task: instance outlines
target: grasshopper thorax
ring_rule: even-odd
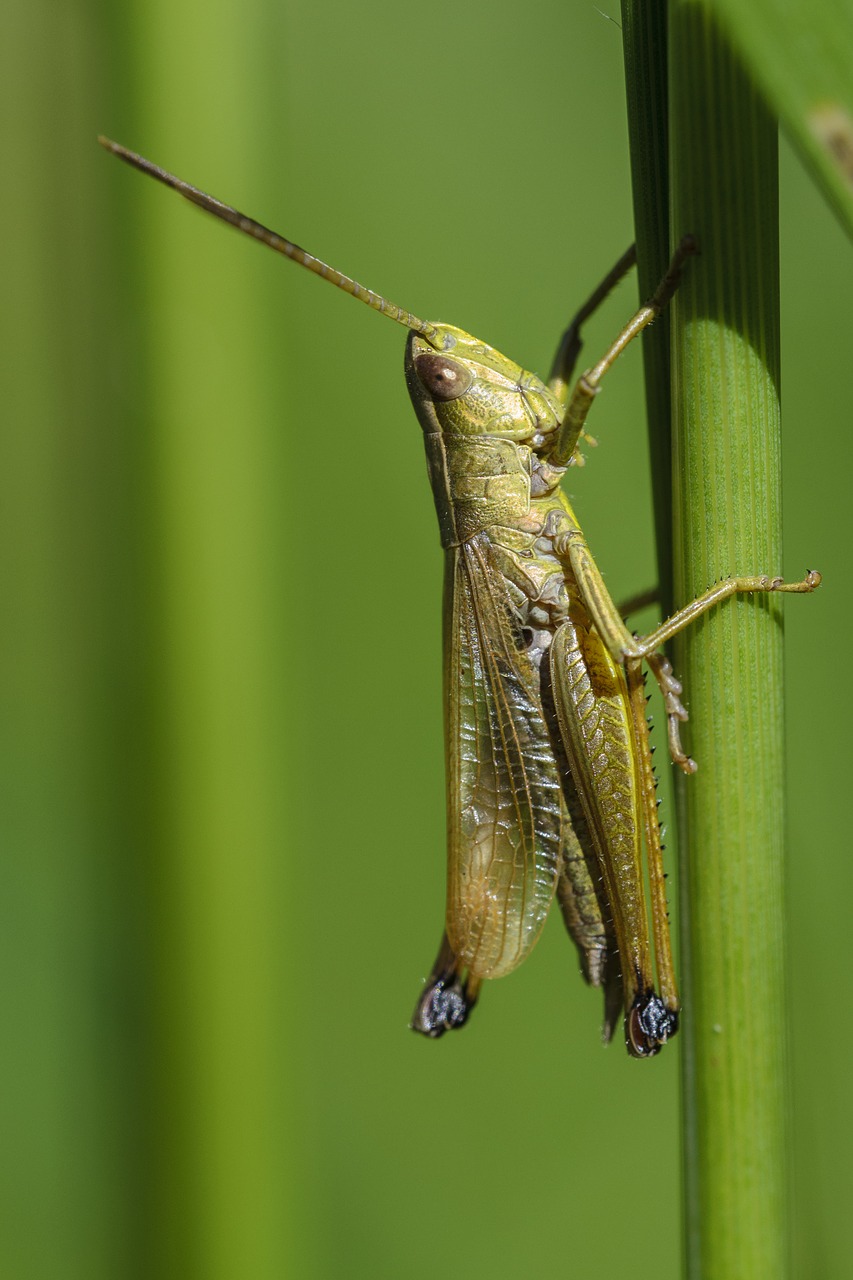
[[[406,349],[405,368],[408,390],[424,433],[464,436],[493,436],[526,444],[538,452],[551,441],[563,415],[558,401],[540,379],[480,340],[453,326],[436,324],[431,326],[429,339],[414,330],[410,331]]]

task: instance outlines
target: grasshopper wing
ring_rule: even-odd
[[[445,669],[448,811],[448,875],[447,936],[459,964],[475,979],[500,977],[519,965],[537,940],[553,898],[559,869],[563,813],[559,775],[550,744],[539,695],[539,673],[526,652],[523,637],[487,534],[480,533],[448,551],[445,584]]]

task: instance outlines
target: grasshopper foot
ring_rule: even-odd
[[[680,739],[680,724],[688,721],[688,714],[680,699],[684,689],[681,684],[674,676],[671,664],[666,657],[659,654],[648,654],[647,661],[663,695],[667,719],[668,743],[670,754],[674,762],[687,774],[696,773],[697,764],[684,752]]]
[[[780,577],[759,579],[760,589],[775,592],[810,593],[817,589],[822,583],[822,574],[816,570],[809,570],[804,579],[798,582],[788,583]]]

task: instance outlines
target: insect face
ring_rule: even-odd
[[[539,446],[557,430],[561,416],[559,403],[540,380],[500,353],[461,330],[450,326],[435,325],[435,340],[429,341],[414,331],[409,334],[405,363],[408,388],[421,424],[425,432],[461,436],[494,436]]]

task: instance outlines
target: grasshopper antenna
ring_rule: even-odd
[[[389,317],[410,330],[415,330],[439,348],[443,345],[436,326],[395,305],[312,255],[296,244],[206,193],[179,178],[138,154],[103,136],[99,136],[98,141],[107,150],[128,164],[175,190],[187,200],[313,272],[380,313]]]

